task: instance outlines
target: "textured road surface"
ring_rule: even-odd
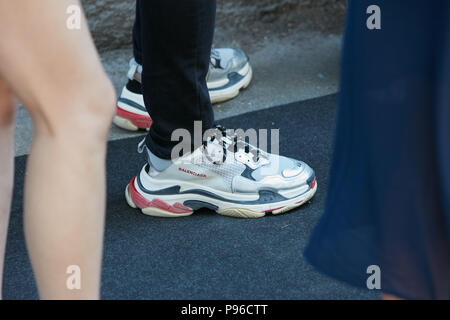
[[[311,268],[302,257],[302,251],[315,224],[322,213],[326,194],[328,169],[330,161],[336,102],[336,94],[320,98],[248,113],[223,120],[221,123],[230,128],[280,128],[280,152],[285,155],[301,159],[310,164],[316,171],[319,189],[310,203],[288,214],[254,220],[243,220],[220,216],[209,210],[202,210],[189,217],[172,220],[145,216],[127,206],[123,194],[124,188],[131,178],[139,172],[144,160],[136,151],[137,137],[110,142],[108,154],[108,198],[102,288],[102,298],[107,299],[377,299],[377,293],[353,288],[320,275]],[[28,258],[26,254],[22,228],[22,191],[26,156],[16,158],[16,186],[7,249],[4,286],[4,299],[35,299],[37,295]]]

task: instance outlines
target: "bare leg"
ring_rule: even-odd
[[[80,30],[69,30],[66,26],[67,15],[66,11],[69,5],[80,5],[78,1],[71,0],[21,1],[0,0],[0,71],[14,92],[23,102],[32,116],[35,134],[28,163],[25,191],[24,220],[27,244],[41,299],[95,299],[99,297],[99,290],[105,206],[105,160],[107,131],[113,115],[115,98],[113,89],[104,72],[83,17]],[[69,275],[65,273],[71,265],[81,269],[81,289],[70,290],[66,285]]]
[[[4,81],[0,77],[0,150],[1,154],[0,161],[0,288],[2,288],[3,272],[5,250],[10,211],[11,200],[13,185],[13,178],[14,166],[13,162],[14,154],[14,124],[15,108],[12,94]],[[0,300],[2,296],[0,289]]]

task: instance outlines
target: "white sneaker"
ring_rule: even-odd
[[[241,50],[226,48],[212,49],[209,70],[207,77],[207,83],[212,103],[217,103],[229,100],[237,96],[241,90],[248,87],[252,79],[252,69],[250,65],[248,56]],[[142,67],[133,59],[131,59],[128,75],[129,82],[123,89],[117,103],[116,114],[113,121],[116,125],[124,129],[132,131],[145,130],[149,131],[152,121],[145,106],[140,84],[141,80]]]
[[[125,196],[128,203],[131,207],[140,209],[146,215],[162,217],[178,217],[189,216],[196,210],[202,208],[208,208],[222,215],[244,218],[259,218],[268,214],[277,215],[301,206],[313,197],[317,189],[317,185],[314,171],[304,162],[264,152],[246,143],[240,149],[235,137],[224,136],[221,142],[213,136],[203,145],[190,154],[173,161],[167,160],[159,160],[146,149],[149,157],[149,163],[144,166],[138,176],[134,177],[126,188]],[[161,161],[166,163],[164,168],[160,171],[152,164]],[[217,161],[223,157],[223,161]]]

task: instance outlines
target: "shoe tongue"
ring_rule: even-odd
[[[214,59],[212,57],[210,62],[213,68],[218,69],[218,68],[222,68],[221,64],[221,60],[219,59]]]
[[[223,70],[224,66],[222,64],[223,61],[222,60],[221,56],[217,50],[213,49],[212,48],[210,60],[211,65],[215,68],[222,68]]]

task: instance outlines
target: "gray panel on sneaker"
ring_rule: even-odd
[[[207,82],[216,82],[222,80],[227,80],[228,74],[233,73],[240,73],[246,66],[249,61],[248,56],[241,50],[229,48],[220,48],[216,49],[212,49],[211,56],[211,61],[209,71],[207,77]]]

